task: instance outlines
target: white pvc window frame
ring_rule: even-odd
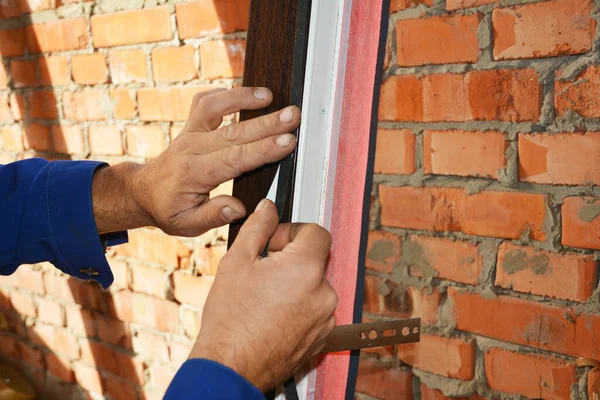
[[[311,11],[301,126],[299,136],[297,162],[292,213],[292,222],[317,223],[326,228],[331,228],[333,199],[343,99],[352,0],[313,0]],[[314,363],[296,376],[298,391],[301,400],[310,400],[314,399],[316,376],[316,364]],[[274,200],[277,187],[278,173],[268,195],[269,199]],[[286,396],[280,395],[277,400],[284,400]]]

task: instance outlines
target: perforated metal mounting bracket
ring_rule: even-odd
[[[351,350],[355,350],[394,345],[418,342],[420,341],[420,331],[421,321],[418,317],[413,319],[405,319],[390,321],[386,321],[339,326],[335,328],[328,338],[322,354]]]

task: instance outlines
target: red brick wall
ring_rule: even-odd
[[[423,338],[420,344],[364,352],[358,383],[359,398],[391,399],[502,398],[507,395],[549,399],[585,399],[600,391],[599,371],[576,367],[576,357],[600,360],[600,343],[595,336],[600,327],[597,252],[600,248],[600,165],[600,91],[598,62],[597,7],[593,0],[445,0],[392,0],[392,14],[381,101],[375,170],[364,311],[367,319],[419,316],[423,319]]]
[[[600,250],[598,168],[600,113],[595,7],[591,0],[445,0],[392,0],[391,25],[382,94],[365,301],[365,319],[420,316],[424,322],[421,344],[364,352],[356,397],[387,399],[497,398],[503,393],[538,398],[587,398],[587,386],[600,392],[600,371],[574,367],[576,356],[600,359],[600,346],[593,333],[600,328],[596,251]],[[134,2],[53,0],[21,1],[0,4],[0,163],[36,156],[57,159],[135,160],[143,162],[159,154],[183,127],[193,93],[219,85],[229,87],[241,82],[248,0],[205,0],[123,10]],[[63,276],[51,265],[23,266],[14,277],[0,279],[0,353],[35,378],[36,386],[50,398],[160,399],[177,367],[185,359],[198,329],[202,307],[225,247],[226,228],[193,240],[170,238],[156,230],[144,229],[130,233],[130,244],[112,250],[109,256],[116,280],[110,291]]]
[[[249,0],[192,1],[140,8],[144,2],[51,0],[33,1],[0,1],[0,164],[31,157],[55,159],[97,159],[114,163],[124,160],[146,161],[161,153],[179,132],[187,118],[193,94],[217,86],[231,87],[242,82]],[[14,276],[0,279],[0,351],[4,358],[34,377],[37,388],[47,398],[72,399],[86,398],[129,399],[160,399],[175,372],[187,357],[198,331],[202,308],[225,248],[227,228],[194,239],[170,238],[155,229],[141,229],[130,233],[130,244],[110,250],[109,260],[115,276],[115,285],[105,293],[96,285],[67,278],[50,265],[22,266]],[[228,192],[230,184],[217,190]]]

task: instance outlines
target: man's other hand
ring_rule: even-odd
[[[243,110],[255,110],[267,107],[272,101],[272,93],[266,88],[236,88],[231,90],[219,89],[197,94],[194,98],[188,122],[182,132],[164,153],[146,165],[127,163],[99,170],[94,178],[94,211],[99,233],[105,233],[147,226],[159,227],[168,234],[188,237],[196,236],[244,217],[247,211],[239,200],[231,196],[220,196],[210,199],[209,193],[218,186],[244,173],[280,160],[292,153],[296,145],[295,137],[291,134],[300,124],[300,110],[295,106],[258,118],[221,127],[224,116]]]
[[[324,277],[324,271],[328,259],[331,243],[330,233],[316,225],[288,224],[278,225],[278,216],[274,203],[264,200],[243,226],[233,246],[221,261],[216,279],[203,311],[202,327],[190,358],[200,358],[213,360],[233,369],[263,391],[269,390],[288,377],[307,360],[319,354],[335,325],[334,313],[338,300],[335,291]],[[265,259],[260,256],[270,238],[270,253]]]

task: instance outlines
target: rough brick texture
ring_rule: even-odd
[[[600,322],[597,252],[600,248],[600,123],[600,65],[597,60],[598,39],[597,26],[598,3],[591,0],[399,0],[391,1],[391,15],[378,113],[379,121],[366,260],[364,311],[365,321],[421,316],[423,341],[418,345],[396,346],[397,358],[384,351],[362,353],[363,374],[378,366],[382,392],[393,371],[413,367],[413,399],[429,400],[498,398],[593,399],[600,395],[600,374],[597,369],[576,369],[576,356],[600,360],[600,348],[595,337]],[[411,399],[398,388],[397,393],[377,392],[372,383],[356,386],[365,399]]]
[[[147,162],[161,153],[172,141],[171,132],[178,133],[188,116],[194,94],[217,86],[230,87],[241,84],[249,6],[249,0],[187,1],[158,6],[127,2],[113,6],[104,1],[85,2],[61,0],[23,1],[0,1],[0,156],[3,163],[33,157],[53,159],[96,159],[116,163],[122,161]],[[116,282],[104,293],[99,286],[67,278],[49,264],[20,267],[15,275],[0,278],[0,361],[8,360],[30,374],[43,398],[104,398],[108,400],[161,399],[175,372],[187,358],[200,328],[202,308],[226,247],[226,228],[189,240],[170,237],[155,229],[131,230],[129,244],[108,250],[108,258]],[[220,194],[229,194],[231,184],[217,189]],[[413,374],[407,370],[401,374],[409,384]]]
[[[596,169],[600,145],[600,69],[595,57],[598,6],[592,0],[391,0],[392,24],[389,33],[381,95],[370,230],[366,257],[364,320],[422,317],[423,343],[363,352],[357,384],[358,398],[441,400],[521,397],[577,400],[600,392],[600,375],[597,370],[574,371],[574,357],[600,358],[596,335],[600,327],[600,310],[597,304],[597,265],[593,251],[600,250],[600,177]],[[29,157],[147,161],[159,154],[182,130],[195,92],[241,84],[250,0],[184,0],[158,6],[136,2],[37,1],[0,1],[0,157],[4,163]],[[171,378],[188,354],[201,325],[202,307],[225,250],[226,228],[192,240],[170,238],[153,228],[130,232],[130,243],[107,253],[116,281],[110,291],[65,277],[49,264],[21,267],[15,276],[0,278],[0,350],[2,357],[28,370],[44,393],[66,393],[60,398],[161,399]],[[228,193],[230,185],[217,190]]]

